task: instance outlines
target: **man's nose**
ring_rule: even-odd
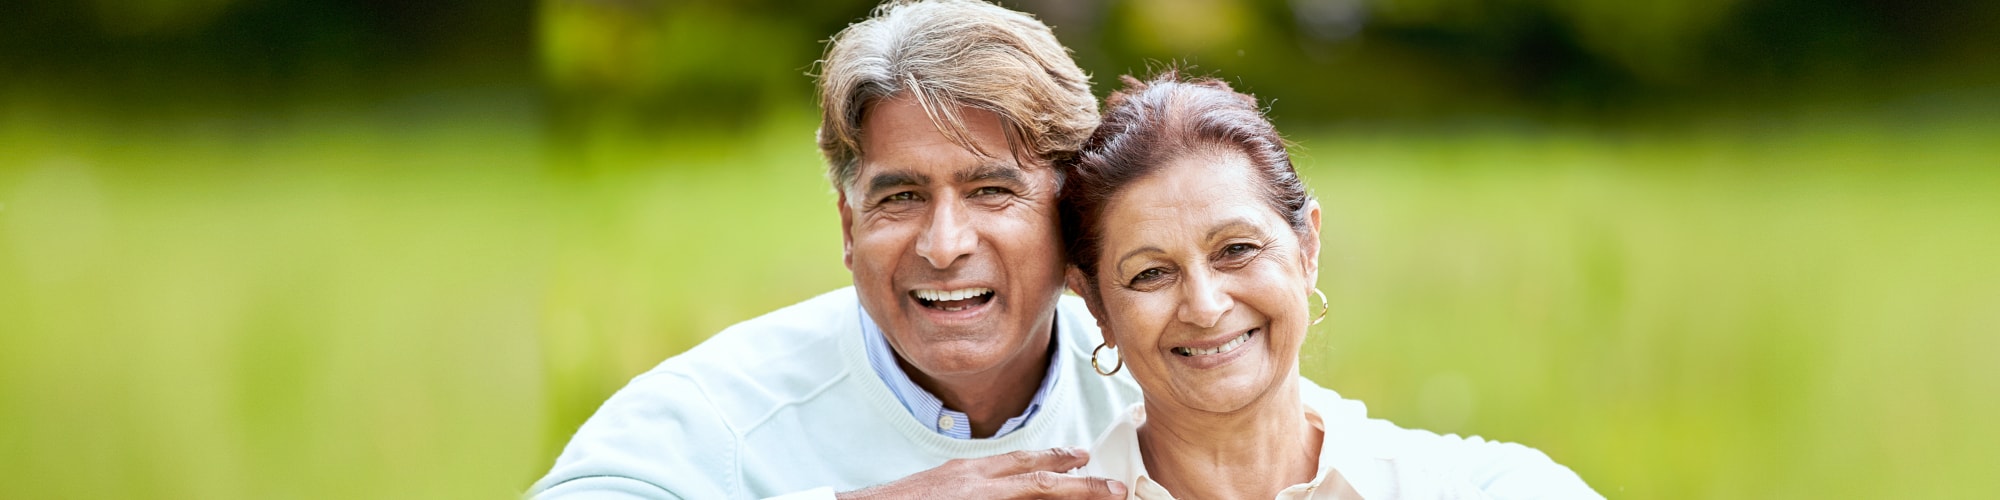
[[[951,267],[956,260],[973,252],[978,243],[977,235],[972,227],[969,215],[962,205],[956,202],[946,201],[933,206],[929,224],[918,238],[916,252],[928,261],[933,268],[942,269]]]
[[[1177,315],[1178,320],[1200,328],[1211,328],[1217,326],[1221,317],[1234,305],[1232,300],[1212,273],[1197,269],[1186,274],[1181,284],[1183,288],[1183,297]]]

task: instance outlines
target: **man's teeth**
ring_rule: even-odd
[[[1212,348],[1202,349],[1193,349],[1185,347],[1179,347],[1173,348],[1173,352],[1188,357],[1226,353],[1247,342],[1251,335],[1256,330],[1251,330],[1224,344]]]
[[[993,290],[986,288],[967,288],[956,290],[916,290],[912,293],[917,298],[928,301],[951,301],[968,299],[988,294]]]

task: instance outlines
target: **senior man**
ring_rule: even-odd
[[[1099,122],[1088,80],[1046,26],[1029,16],[973,0],[893,2],[833,37],[818,80],[823,114],[818,140],[838,197],[846,263],[854,284],[736,325],[631,381],[580,428],[549,474],[531,488],[540,497],[751,498],[785,495],[806,498],[997,498],[1124,498],[1125,486],[1114,481],[1061,474],[1088,461],[1083,449],[1139,396],[1129,378],[1098,376],[1090,361],[1100,333],[1080,301],[1060,297],[1064,269],[1055,204],[1061,178],[1051,162],[1074,153]]]

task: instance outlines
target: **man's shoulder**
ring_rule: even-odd
[[[848,371],[846,336],[858,336],[858,302],[851,287],[844,287],[732,325],[685,352],[668,359],[634,380],[627,390],[645,390],[652,387],[666,388],[673,384],[647,384],[651,378],[673,379],[711,396],[702,403],[715,409],[724,420],[739,424],[752,424],[772,409],[818,395],[827,386],[840,380]]]
[[[849,370],[841,339],[844,333],[857,333],[857,302],[851,288],[842,288],[733,325],[683,353],[669,358],[621,387],[581,426],[547,476],[530,490],[537,495],[592,491],[626,491],[636,495],[699,498],[737,496],[747,488],[739,471],[744,440],[780,410],[828,394],[825,389],[844,380]]]

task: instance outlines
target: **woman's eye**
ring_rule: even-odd
[[[1255,246],[1247,243],[1235,243],[1224,247],[1223,252],[1223,256],[1241,256],[1252,252],[1257,249]]]
[[[1164,271],[1159,268],[1149,268],[1138,273],[1131,278],[1129,284],[1135,285],[1154,280],[1164,275]]]
[[[1129,288],[1141,288],[1147,284],[1153,284],[1167,277],[1165,268],[1148,268],[1148,270],[1143,270],[1137,274],[1132,274],[1132,280],[1125,285]]]

